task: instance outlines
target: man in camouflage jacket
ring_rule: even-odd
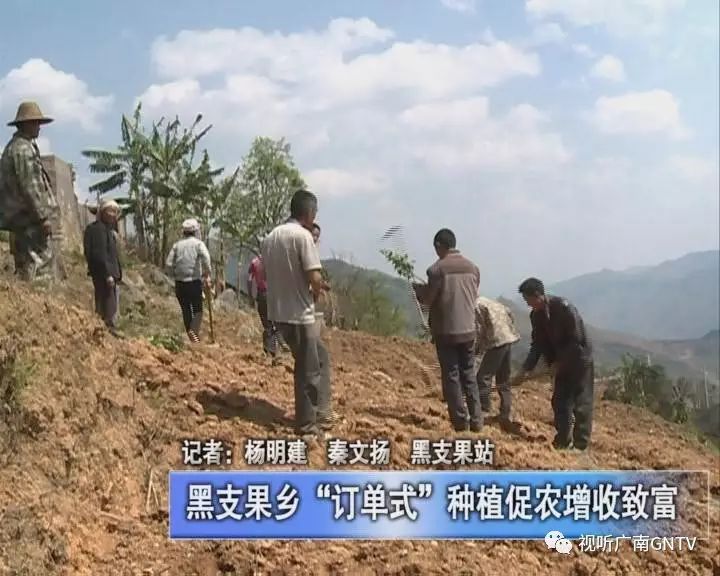
[[[500,425],[509,425],[512,402],[510,383],[511,367],[511,346],[521,338],[515,326],[512,314],[508,308],[498,301],[483,297],[478,297],[476,301],[475,313],[477,334],[475,351],[478,356],[483,355],[477,373],[477,381],[480,393],[481,408],[483,412],[489,412],[491,408],[490,389],[494,377],[500,398]]]
[[[0,157],[0,219],[4,228],[13,234],[13,249],[16,273],[23,280],[33,280],[36,275],[54,271],[54,261],[51,241],[52,231],[51,222],[57,214],[58,206],[48,176],[41,162],[39,150],[35,141],[39,134],[41,125],[49,123],[52,119],[45,117],[35,102],[22,102],[19,107],[15,119],[7,124],[18,128]]]

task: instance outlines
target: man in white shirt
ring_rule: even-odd
[[[211,284],[211,258],[207,247],[200,237],[200,223],[194,218],[189,218],[182,223],[183,238],[174,243],[166,259],[166,269],[168,273],[175,281],[176,296],[181,308],[185,330],[192,343],[199,343],[203,312],[203,282],[208,288]]]
[[[299,435],[319,435],[322,429],[327,429],[331,421],[330,406],[330,378],[329,355],[321,340],[320,325],[316,323],[314,298],[331,287],[322,279],[320,258],[310,231],[317,212],[317,198],[309,191],[301,190],[294,194],[291,203],[291,218],[285,223],[276,227],[263,241],[262,252],[267,288],[267,302],[268,320],[274,323],[276,328],[290,348],[295,361],[294,372],[295,398],[295,428]]]

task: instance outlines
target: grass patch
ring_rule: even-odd
[[[35,437],[39,430],[39,423],[32,413],[25,409],[22,403],[23,394],[31,383],[37,369],[37,364],[29,360],[25,355],[17,340],[6,339],[0,341],[0,465],[5,466],[18,454],[18,447],[23,435]]]
[[[11,342],[7,340],[0,344],[0,400],[6,413],[15,412],[19,406],[22,393],[26,389],[37,369],[37,364],[26,359],[16,340]]]
[[[148,339],[152,345],[163,348],[171,352],[176,353],[181,352],[185,347],[185,342],[183,338],[176,334],[156,334],[150,336]]]

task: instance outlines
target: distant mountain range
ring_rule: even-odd
[[[703,379],[705,370],[708,374],[708,380],[717,385],[720,372],[720,332],[715,330],[698,339],[668,341],[650,340],[619,332],[603,330],[587,322],[587,330],[592,342],[595,361],[597,366],[603,368],[617,367],[626,353],[643,358],[649,358],[652,363],[662,365],[669,376],[674,378],[685,377],[695,380]],[[530,340],[530,323],[528,309],[508,300],[499,299],[512,309],[522,340],[516,346],[518,355],[523,356],[528,352]]]
[[[619,365],[624,354],[649,357],[652,362],[663,365],[670,376],[702,379],[706,370],[709,382],[717,384],[720,371],[720,323],[718,311],[720,268],[720,251],[694,253],[653,267],[638,267],[619,272],[606,270],[582,276],[549,286],[548,291],[566,297],[577,306],[586,322],[593,341],[597,367],[613,368]],[[406,280],[371,269],[365,269],[337,259],[323,260],[323,266],[336,281],[359,275],[364,280],[374,280],[390,301],[401,309],[406,320],[408,336],[417,334],[421,322]],[[502,299],[513,311],[523,339],[516,347],[516,359],[527,353],[530,335],[529,312],[523,301]],[[237,265],[234,259],[227,267],[227,279],[232,285],[237,286]]]
[[[697,326],[710,326],[701,338],[681,338],[673,340],[656,340],[633,335],[632,331],[610,330],[596,327],[589,298],[592,293],[602,299],[603,292],[589,287],[598,286],[598,282],[580,281],[575,285],[572,280],[550,287],[553,292],[566,296],[578,306],[587,324],[594,346],[594,353],[598,367],[613,368],[619,365],[624,354],[631,354],[645,358],[649,356],[652,362],[664,366],[669,376],[702,379],[706,369],[710,383],[717,384],[720,371],[720,335],[717,318],[718,278],[714,278],[715,292],[714,325],[712,318],[713,309],[708,290],[696,286],[694,294],[704,293],[702,301],[688,302],[678,294],[668,301],[698,308],[705,307],[706,315],[702,323],[699,316],[690,316]],[[408,334],[416,334],[420,321],[406,281],[375,270],[361,268],[337,259],[323,260],[323,265],[334,280],[341,280],[358,273],[365,279],[374,279],[383,293],[402,310],[406,319]],[[666,263],[656,268],[643,268],[619,273],[607,272],[598,273],[602,279],[619,274],[634,274],[648,278],[656,278],[660,287],[649,292],[660,295],[668,293],[674,277],[676,289],[681,289],[683,279],[692,278],[712,284],[704,271],[713,261],[708,254],[715,254],[715,264],[717,268],[717,252],[694,255],[675,261],[677,265]],[[529,346],[530,333],[529,312],[525,304],[500,298],[513,310],[523,340],[516,346],[516,358],[524,357]],[[633,309],[640,306],[642,299],[633,298],[627,314],[651,318],[651,313]],[[575,286],[585,287],[589,293],[582,298],[571,295]],[[663,317],[672,306],[658,306],[655,311]],[[674,322],[680,322],[683,313],[671,314]],[[634,287],[642,294],[648,294],[648,290],[642,291],[639,284]],[[618,295],[617,304],[627,301]],[[605,302],[613,301],[605,297]],[[693,333],[686,329],[684,333]]]
[[[712,331],[717,331],[720,325],[720,251],[708,251],[689,254],[678,259],[667,261],[655,266],[636,267],[621,271],[606,270],[577,277],[548,286],[548,291],[565,297],[575,304],[587,322],[602,329],[636,335],[650,340],[684,340],[700,338]]]

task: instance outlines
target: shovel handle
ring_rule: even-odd
[[[211,342],[215,343],[214,329],[213,312],[213,300],[211,288],[205,284],[205,290],[206,298],[208,305],[209,318],[210,328],[210,332]]]

